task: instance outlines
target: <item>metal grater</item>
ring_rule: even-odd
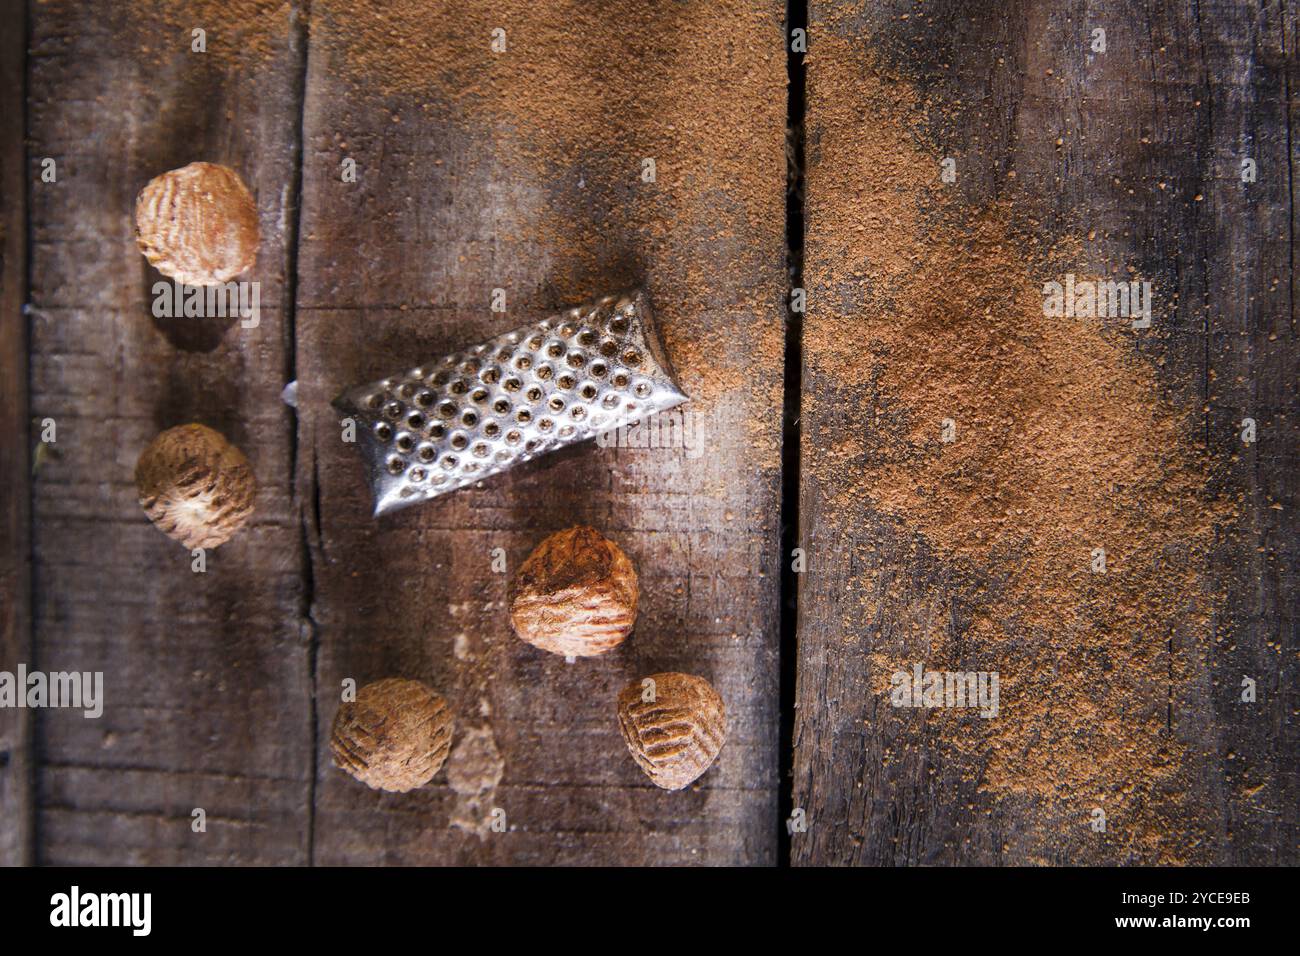
[[[555,449],[571,445],[686,402],[659,341],[650,304],[643,290],[635,290],[564,311],[467,349],[343,393],[332,403],[347,418],[353,419],[372,489],[376,516],[459,489]]]

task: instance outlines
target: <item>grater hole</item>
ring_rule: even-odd
[[[432,376],[430,380],[431,384],[435,386],[443,386],[449,381],[449,374],[445,371],[439,371]]]
[[[554,424],[552,420],[548,418],[544,418],[538,421],[538,429],[543,432],[548,432],[552,429]]]
[[[436,439],[440,439],[445,435],[446,431],[445,427],[441,424],[435,423],[430,426],[429,431],[430,437]]]
[[[526,443],[525,448],[525,452],[532,452],[537,448],[539,444],[538,440],[530,440]]]
[[[634,367],[640,364],[642,360],[641,355],[632,349],[623,354],[623,363],[631,367]]]
[[[522,371],[526,371],[532,367],[532,360],[530,356],[524,355],[517,358],[514,363],[516,369]]]
[[[407,423],[410,428],[418,430],[422,427],[425,422],[424,416],[417,412],[415,412],[407,417]]]
[[[470,397],[471,401],[480,404],[486,401],[490,394],[485,389],[479,388],[472,393]]]
[[[480,442],[473,447],[473,454],[479,458],[485,458],[489,456],[490,452],[489,446]]]
[[[454,403],[449,401],[445,401],[438,407],[437,414],[444,419],[450,419],[455,416],[458,406]]]
[[[513,445],[519,443],[523,435],[517,430],[512,430],[507,432],[505,438],[508,443]]]
[[[494,422],[490,421],[484,424],[483,431],[484,435],[489,438],[494,438],[500,434],[500,426]]]
[[[459,462],[458,456],[451,455],[447,455],[442,458],[440,463],[443,468],[448,471],[454,470],[457,466]]]
[[[387,465],[389,473],[396,476],[403,473],[405,465],[402,459],[396,456],[389,458]]]
[[[605,396],[602,403],[605,408],[611,409],[615,407],[619,404],[620,400],[619,396],[614,393],[610,393]]]
[[[526,424],[532,420],[532,412],[528,409],[522,409],[516,414],[517,421],[521,424]]]
[[[623,373],[616,373],[611,381],[613,385],[618,388],[626,388],[629,383],[629,377]]]
[[[471,359],[464,362],[461,366],[461,371],[466,374],[472,374],[477,373],[481,366],[481,362],[476,359]]]
[[[393,433],[391,426],[384,422],[380,422],[375,426],[374,430],[377,437],[382,441],[387,441],[391,438]]]
[[[570,338],[575,334],[576,330],[574,325],[567,323],[560,327],[558,334],[564,338]]]
[[[589,401],[593,400],[597,394],[597,388],[591,384],[585,384],[580,391],[581,396],[586,400]]]
[[[409,453],[414,447],[414,440],[411,435],[403,433],[399,435],[396,441],[396,446],[398,450],[404,453]]]
[[[607,357],[612,357],[618,352],[618,344],[611,340],[606,340],[601,345],[599,350],[601,354]]]
[[[628,322],[625,316],[614,316],[609,323],[609,328],[612,333],[620,335],[624,334],[628,329]]]
[[[566,374],[561,376],[557,379],[557,385],[562,389],[566,390],[571,389],[575,386],[576,382],[575,378],[570,375]]]
[[[546,351],[551,358],[559,358],[565,354],[565,349],[562,343],[556,342],[552,342],[548,347]]]
[[[573,419],[578,421],[583,420],[586,416],[586,409],[581,406],[576,406],[571,409],[570,415]]]
[[[566,361],[569,366],[574,369],[582,368],[585,364],[586,360],[585,356],[581,352],[573,351],[566,356]]]
[[[464,434],[459,432],[452,435],[450,440],[450,444],[452,448],[458,451],[463,450],[468,444],[468,439]]]
[[[499,367],[492,366],[486,369],[482,372],[481,377],[482,381],[488,384],[495,384],[500,380],[501,374]]]
[[[434,395],[428,391],[421,391],[416,398],[416,404],[423,408],[428,408],[434,403]]]
[[[504,415],[509,413],[512,407],[511,403],[502,397],[493,403],[493,409],[497,414]]]
[[[398,402],[391,402],[383,408],[385,417],[394,420],[400,418],[404,410],[404,406]]]
[[[417,483],[423,482],[426,476],[426,472],[424,468],[416,467],[411,470],[409,474],[409,478],[412,482]]]
[[[478,414],[471,410],[467,410],[461,417],[461,421],[467,428],[472,428],[478,423]]]
[[[542,398],[542,391],[538,386],[533,386],[528,389],[525,396],[528,401],[534,403],[538,401]]]
[[[400,397],[409,400],[414,396],[415,390],[414,386],[410,383],[402,385],[398,392]]]
[[[565,425],[559,431],[559,435],[564,438],[571,437],[576,431],[575,427],[571,425]]]
[[[565,406],[564,400],[558,396],[553,396],[548,403],[548,407],[553,411],[558,413],[564,410]]]
[[[373,410],[379,409],[383,403],[383,396],[379,394],[375,394],[370,396],[366,401],[366,406]]]
[[[468,390],[468,385],[464,380],[458,379],[451,383],[450,390],[453,394],[460,395],[465,394]]]
[[[641,398],[646,398],[651,394],[652,388],[649,382],[641,381],[634,386],[634,393]]]
[[[553,373],[553,369],[548,365],[540,365],[535,372],[536,377],[544,381],[550,379]]]
[[[436,455],[436,451],[432,445],[424,444],[419,447],[417,454],[420,460],[427,463],[433,461]]]
[[[514,392],[519,390],[522,386],[522,382],[518,378],[512,377],[506,379],[503,384],[504,389],[509,392]]]
[[[593,377],[598,378],[604,377],[608,369],[604,362],[594,362],[590,368],[589,372]]]
[[[593,346],[597,340],[597,336],[592,330],[583,330],[579,335],[578,340],[579,344],[584,347],[589,348]]]
[[[502,348],[496,355],[497,360],[504,363],[509,361],[514,354],[514,350],[510,348]]]

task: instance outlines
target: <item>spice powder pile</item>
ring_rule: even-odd
[[[1000,798],[1016,798],[1078,835],[1096,806],[1123,827],[1138,858],[1171,861],[1195,852],[1195,822],[1180,818],[1185,772],[1182,747],[1169,728],[1167,688],[1185,678],[1167,643],[1177,634],[1202,648],[1209,639],[1212,600],[1203,577],[1216,526],[1232,509],[1209,494],[1203,455],[1185,415],[1165,404],[1154,368],[1133,349],[1132,330],[1091,320],[1048,318],[1043,313],[1041,284],[1068,269],[1073,244],[1042,245],[1018,208],[968,206],[940,178],[939,153],[921,141],[923,109],[907,84],[843,37],[823,32],[810,63],[810,129],[828,131],[813,144],[807,184],[809,233],[806,270],[813,299],[805,332],[805,467],[813,494],[827,498],[828,527],[848,527],[870,514],[919,537],[960,590],[960,614],[950,598],[888,624],[903,635],[868,643],[873,689],[887,701],[891,674],[921,662],[930,670],[997,670],[1001,678],[1001,714],[990,721],[934,713],[930,720],[948,720],[938,744],[982,770],[981,787]],[[852,542],[850,532],[838,544],[869,554],[842,604],[843,635],[862,634],[864,619],[879,628],[883,607],[917,602],[916,582],[897,575],[879,541]],[[1106,573],[1095,573],[1095,548],[1105,548]],[[943,420],[955,423],[956,441],[942,441]]]

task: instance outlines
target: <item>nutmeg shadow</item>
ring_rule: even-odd
[[[194,353],[209,353],[218,348],[229,331],[239,320],[238,314],[221,317],[187,317],[183,315],[182,303],[176,301],[176,285],[142,258],[142,299],[147,305],[154,326],[177,350]]]
[[[160,432],[174,426],[191,423],[204,424],[218,431],[248,456],[256,471],[255,453],[259,444],[251,440],[244,414],[240,409],[240,387],[228,369],[207,367],[206,363],[177,362],[167,366],[166,387],[161,390],[154,407],[153,418],[156,431]]]

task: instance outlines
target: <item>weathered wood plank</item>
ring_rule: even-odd
[[[53,419],[58,433],[35,478],[35,658],[42,670],[103,672],[105,704],[100,720],[60,709],[39,713],[39,860],[48,863],[304,863],[308,858],[313,739],[309,647],[300,624],[303,567],[292,470],[292,418],[279,399],[290,363],[291,249],[302,48],[296,10],[291,4],[227,7],[145,3],[110,12],[75,2],[34,3],[30,68],[30,177],[38,178],[43,157],[56,162],[57,180],[32,187],[32,408],[35,419]],[[239,171],[258,200],[263,240],[256,267],[243,278],[260,283],[261,317],[256,328],[218,319],[154,319],[152,284],[160,279],[137,251],[133,235],[133,198],[150,177],[196,160],[224,163]],[[217,427],[247,453],[259,481],[255,516],[244,532],[208,555],[206,573],[192,572],[190,554],[149,525],[136,500],[132,473],[139,453],[159,430],[193,420]],[[206,30],[206,52],[191,52],[193,27]],[[196,807],[207,814],[206,833],[191,829]]]
[[[814,1],[809,82],[808,232],[802,537],[811,565],[801,584],[794,797],[809,825],[791,841],[795,863],[1295,862],[1297,850],[1295,659],[1296,356],[1292,123],[1296,82],[1296,12],[1275,3],[843,3]],[[1126,266],[1156,285],[1155,328],[1100,340],[1083,322],[1073,332],[1020,317],[1015,293],[1064,274],[1125,276]],[[910,270],[973,300],[926,292],[937,321],[918,321],[904,368],[930,353],[934,390],[969,411],[950,450],[940,443],[940,420],[915,421],[925,396],[889,385],[888,349],[855,366],[857,390],[847,388],[836,339],[891,339],[891,323],[915,321],[914,286],[892,280]],[[1003,713],[992,721],[891,707],[890,672],[902,660],[953,670],[1001,670]],[[1081,515],[1069,501],[1117,461],[1094,441],[1073,463],[1051,463],[1043,423],[1069,433],[1077,423],[1114,431],[1116,452],[1143,466],[1113,488],[1115,504]],[[1055,528],[1031,522],[1079,516],[1078,561],[1088,563],[1087,528],[1114,531],[1106,547],[1123,555],[1104,580],[1074,571],[1026,580],[1036,558],[1055,568]],[[1010,456],[1018,486],[986,482],[967,501],[969,514],[1024,504],[994,542],[956,539],[953,482],[993,476]],[[1211,509],[1203,488],[1172,462],[1207,441],[1210,482],[1230,502],[1212,551],[1190,516]],[[1124,400],[1142,416],[1164,406],[1181,422],[1177,445],[1163,446],[1160,431],[1125,439]],[[1089,407],[1057,404],[1091,388],[1071,380],[1081,375],[1114,384]],[[940,196],[940,159],[956,158],[955,214]],[[860,243],[855,227],[904,236],[894,250]],[[1108,359],[1061,366],[1050,343]],[[1259,420],[1260,443],[1241,445],[1241,418]],[[971,223],[994,202],[1005,208],[978,235]],[[1240,702],[1242,676],[1259,681],[1258,704]],[[988,269],[1005,269],[1007,289],[989,297]],[[921,243],[953,250],[946,273]],[[1031,267],[1017,274],[998,251],[1011,248]],[[968,376],[968,387],[942,391],[954,366]],[[1241,159],[1258,162],[1258,182],[1242,184]],[[985,377],[1004,354],[1020,358],[998,378]],[[985,389],[1008,387],[1019,402],[991,401]],[[1090,827],[1095,806],[1109,812],[1105,834]],[[1090,50],[1095,28],[1106,29],[1107,52]],[[1051,743],[1054,724],[1085,736]],[[1151,590],[1137,599],[1122,589],[1135,578]],[[1036,767],[1056,765],[1058,779],[1032,779]],[[1064,755],[1092,754],[1095,766],[1080,768]],[[1063,597],[1053,624],[1044,595]],[[1198,530],[1180,543],[1172,527]],[[910,472],[915,492],[896,493]],[[889,261],[917,253],[909,268]],[[1165,487],[1154,460],[1170,467]],[[896,231],[915,212],[915,230]]]
[[[26,316],[27,259],[24,83],[26,30],[23,0],[6,0],[0,4],[0,140],[0,487],[4,488],[0,509],[0,671],[14,673],[18,664],[29,662],[31,653],[30,594],[30,465],[28,450],[28,368]],[[30,711],[0,709],[0,866],[30,864],[34,851],[33,775],[31,753]]]
[[[776,855],[777,621],[784,98],[780,4],[530,4],[392,5],[383,13],[327,1],[314,4],[304,131],[303,214],[298,313],[301,495],[317,502],[311,545],[318,655],[319,738],[315,857],[320,863],[773,863]],[[344,388],[482,340],[570,304],[636,283],[646,283],[702,436],[693,448],[580,448],[552,456],[428,504],[374,522],[358,455],[343,442],[329,400]],[[587,522],[616,539],[638,566],[643,588],[634,636],[610,654],[570,665],[512,636],[505,609],[509,573],[493,573],[493,549],[503,549],[511,572],[546,533]],[[447,695],[459,720],[449,768],[418,792],[397,796],[370,792],[332,767],[325,747],[343,679],[364,683],[391,675],[425,680]],[[713,680],[729,707],[730,739],[717,764],[695,787],[676,794],[657,791],[629,759],[616,727],[615,696],[627,681],[670,668]],[[508,830],[496,834],[485,826],[494,807],[504,811]],[[507,313],[489,310],[494,288],[506,291]],[[505,53],[489,50],[497,26],[509,37]],[[646,156],[657,162],[657,182],[640,179]],[[357,182],[342,181],[343,162],[357,163]]]

